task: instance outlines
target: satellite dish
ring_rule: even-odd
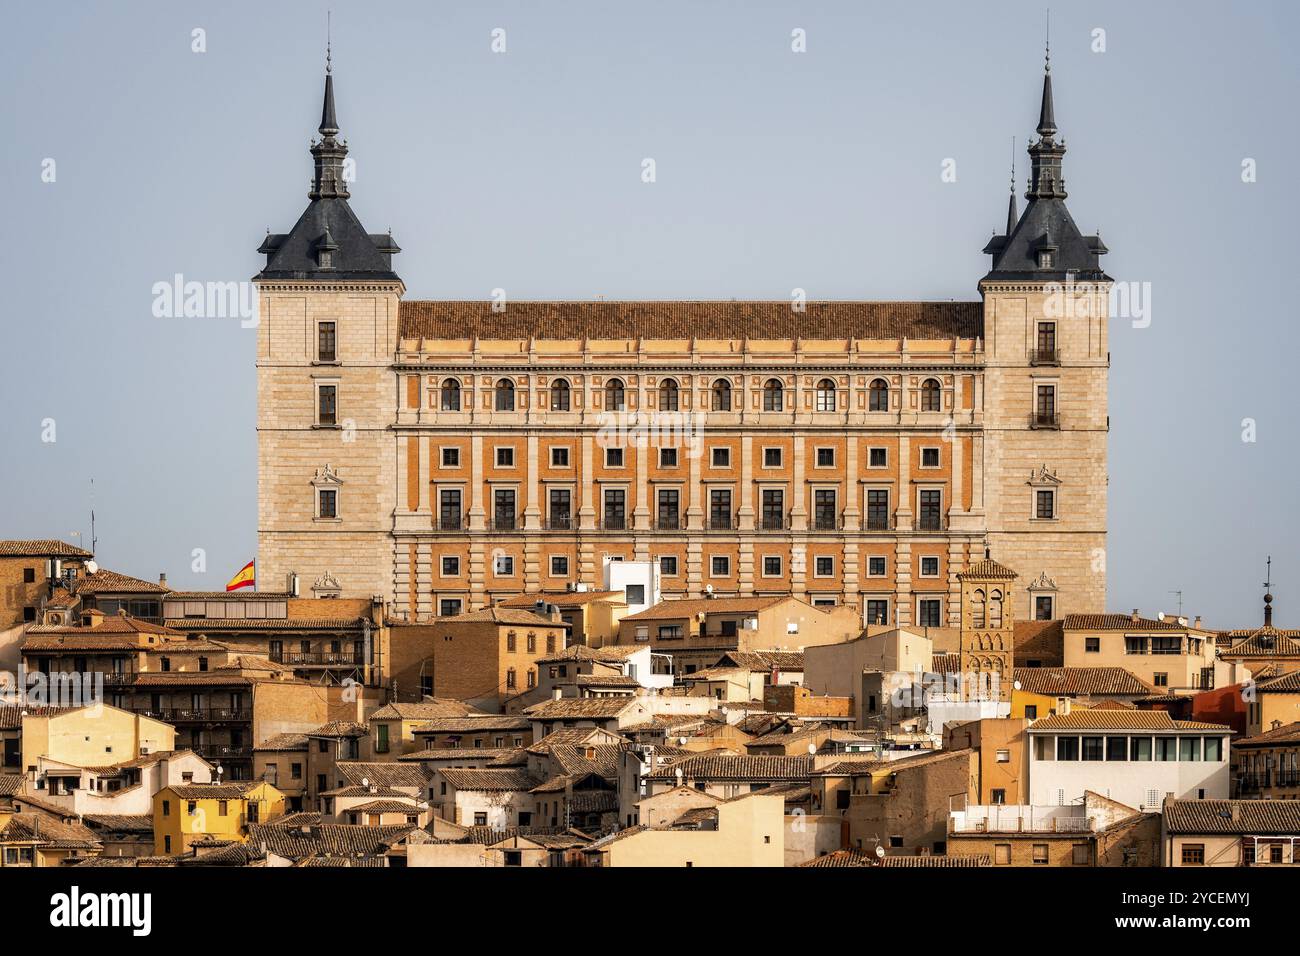
[[[815,755],[817,750],[816,745],[810,743],[807,748],[809,755]]]
[[[92,560],[87,560],[84,565],[85,569],[88,574],[95,574],[98,570],[98,566],[96,562]]]
[[[683,736],[678,737],[679,745],[684,746],[687,741],[687,737]]]
[[[707,584],[705,587],[705,592],[708,594],[712,594],[714,591],[714,586],[711,584]]]
[[[361,784],[362,787],[369,787],[369,782],[368,777],[362,777]]]
[[[886,854],[884,847],[878,844],[875,848],[875,854],[878,859],[883,859]]]
[[[1020,681],[1017,680],[1013,682],[1013,689],[1017,691],[1023,689]]]
[[[1157,620],[1163,622],[1166,616],[1164,612],[1158,612],[1157,616]]]

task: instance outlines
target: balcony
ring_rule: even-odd
[[[869,512],[866,517],[863,524],[863,529],[869,531],[887,531],[892,530],[892,523],[889,515],[872,514]]]
[[[1032,413],[1029,418],[1029,427],[1032,429],[1060,429],[1059,413],[1052,411],[1041,411]]]
[[[278,663],[294,666],[303,665],[326,666],[365,666],[364,656],[351,652],[283,652],[269,656],[273,663]]]
[[[705,530],[712,531],[730,531],[735,530],[739,527],[738,515],[724,512],[713,512],[705,517]]]
[[[487,525],[487,530],[495,532],[515,531],[520,530],[520,524],[518,515],[501,514],[493,516]]]
[[[1035,348],[1030,350],[1029,355],[1029,364],[1032,366],[1060,366],[1060,353],[1059,349],[1053,348]]]
[[[815,512],[813,516],[811,524],[812,530],[819,531],[837,531],[843,529],[843,523],[842,516],[831,512]]]
[[[657,517],[654,525],[655,530],[664,531],[675,531],[684,530],[684,525],[678,512],[661,512]]]
[[[132,710],[138,714],[171,723],[245,722],[252,719],[251,709],[237,708],[164,708],[158,709],[137,707]]]
[[[445,514],[434,518],[434,530],[441,531],[460,531],[467,530],[467,524],[462,513],[453,515]]]
[[[627,530],[627,520],[625,515],[618,515],[606,514],[598,524],[599,530],[610,531],[623,531]]]
[[[923,513],[918,517],[915,527],[917,531],[931,532],[944,530],[945,523],[942,515],[929,514]]]
[[[571,531],[576,529],[577,523],[571,514],[565,514],[557,513],[549,516],[546,520],[543,525],[544,530],[551,531]]]
[[[789,531],[791,524],[789,513],[773,514],[765,511],[759,515],[757,530],[767,532]]]

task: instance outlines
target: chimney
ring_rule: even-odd
[[[1202,625],[1202,619],[1200,615],[1197,615],[1194,620],[1193,627],[1197,629],[1201,629]]]
[[[103,622],[104,618],[103,612],[96,608],[88,611],[82,616],[82,625],[86,627],[93,628],[100,626]]]
[[[1132,611],[1131,619],[1134,624],[1138,623],[1140,619],[1140,613],[1138,608],[1134,608]]]
[[[552,699],[557,701],[562,699],[562,690],[558,685],[552,689]]]
[[[1239,801],[1231,801],[1231,814],[1233,822],[1239,822],[1240,816],[1240,806]]]
[[[167,586],[167,577],[165,572],[159,573],[158,581],[159,585],[165,587]]]

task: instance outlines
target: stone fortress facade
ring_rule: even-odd
[[[351,208],[331,74],[327,73],[309,206],[288,234],[267,234],[258,286],[259,579],[272,591],[295,573],[305,593],[379,597],[412,620],[476,609],[509,596],[600,581],[606,559],[656,560],[664,597],[793,593],[812,604],[853,604],[868,623],[957,626],[961,618],[961,570],[988,554],[1021,574],[1008,596],[1016,618],[1051,618],[1105,607],[1109,277],[1098,264],[1105,245],[1078,230],[1067,209],[1049,66],[1023,213],[1011,194],[1005,231],[987,243],[991,266],[970,302],[501,302],[408,300],[391,258],[400,251],[390,235],[367,234]]]

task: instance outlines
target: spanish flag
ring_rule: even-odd
[[[255,588],[255,559],[246,564],[243,568],[239,570],[226,586],[226,591],[233,591],[245,588]]]

